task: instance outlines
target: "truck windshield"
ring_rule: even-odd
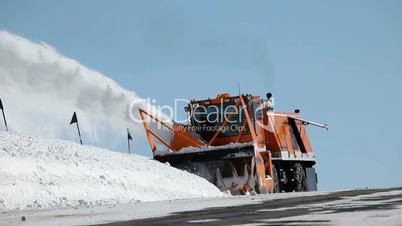
[[[197,106],[194,110],[194,114],[191,119],[194,130],[198,132],[204,139],[208,139],[212,137],[218,131],[220,126],[226,121],[226,125],[223,127],[219,136],[233,136],[238,135],[245,119],[244,115],[241,110],[241,106],[235,107],[235,103],[228,102],[224,102],[224,103],[208,105],[203,105]],[[248,128],[244,128],[242,133],[246,134],[248,132]]]

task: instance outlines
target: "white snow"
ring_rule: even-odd
[[[43,42],[36,43],[19,36],[0,29],[0,96],[4,105],[9,126],[13,130],[37,136],[64,139],[77,139],[76,129],[67,126],[75,110],[77,113],[85,143],[99,146],[118,147],[125,144],[126,128],[130,128],[135,140],[145,139],[142,124],[132,121],[129,116],[129,110],[136,116],[138,116],[137,106],[150,107],[145,104],[145,99],[141,98],[131,91],[126,90],[106,75],[85,66],[73,59],[64,56],[51,46]],[[136,103],[133,108],[129,109],[131,103]],[[0,129],[4,128],[0,122]]]
[[[252,142],[248,142],[246,143],[231,143],[223,145],[218,146],[214,146],[196,147],[189,147],[181,149],[178,153],[189,153],[202,152],[216,150],[230,149],[248,147],[253,145],[253,143]]]
[[[216,187],[202,178],[147,158],[138,156],[115,152],[90,146],[84,146],[67,141],[45,139],[14,133],[0,132],[0,211],[30,208],[34,208],[99,205],[129,203],[141,201],[151,201],[196,198],[217,197],[225,196]]]

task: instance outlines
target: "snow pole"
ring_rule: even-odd
[[[5,115],[4,110],[3,104],[1,98],[0,100],[0,108],[2,111],[3,118],[6,130],[7,131],[8,131],[8,127]]]
[[[131,154],[130,143],[131,140],[132,142],[132,137],[128,128],[127,129],[127,135],[128,149],[129,154]]]
[[[82,139],[79,126],[78,122],[76,123],[79,136],[80,140],[80,144],[83,145]]]
[[[71,120],[70,125],[75,123],[76,124],[79,137],[80,141],[80,144],[83,145],[81,134],[78,121],[77,117],[76,112],[74,112]]]

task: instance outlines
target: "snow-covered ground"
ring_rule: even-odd
[[[83,146],[73,142],[40,138],[14,133],[0,132],[0,210],[14,210],[31,208],[68,207],[82,207],[94,205],[109,205],[143,201],[151,201],[196,198],[216,197],[225,196],[213,185],[199,177],[144,157],[115,152],[91,146]]]
[[[290,205],[285,205],[272,208],[266,203],[285,203],[296,197],[304,197],[300,200],[306,200],[308,196],[330,196],[332,192],[293,193],[235,197],[222,194],[216,187],[199,177],[143,157],[114,152],[104,149],[81,145],[67,141],[43,139],[15,133],[0,132],[0,225],[84,225],[123,221],[156,217],[167,217],[171,216],[180,221],[180,211],[207,211],[203,215],[198,212],[188,215],[181,223],[190,224],[203,222],[218,225],[229,219],[222,207],[238,206],[239,216],[244,219],[247,215],[241,215],[253,211],[249,225],[298,224],[302,223],[348,225],[397,225],[402,223],[402,189],[389,190],[385,192],[375,192],[351,196],[346,195],[318,202],[304,203],[294,202]],[[214,209],[206,210],[215,207],[220,209],[217,214]],[[290,211],[294,214],[282,214]]]

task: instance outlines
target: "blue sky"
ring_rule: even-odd
[[[174,98],[196,98],[213,97],[220,92],[237,93],[238,81],[243,92],[263,96],[268,90],[274,93],[277,111],[291,111],[300,107],[305,118],[331,124],[331,129],[327,131],[311,127],[309,132],[318,160],[319,186],[321,190],[345,188],[396,186],[402,186],[402,90],[402,1],[196,1],[40,1],[14,1],[0,0],[0,28],[38,42],[43,41],[55,47],[59,52],[111,77],[126,89],[135,91],[139,96],[155,98],[158,104],[173,104]],[[150,149],[145,142],[136,142],[135,149],[138,154],[149,155]]]

